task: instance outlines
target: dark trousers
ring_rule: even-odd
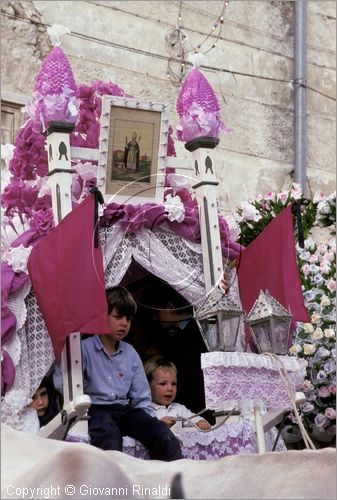
[[[122,436],[129,436],[140,442],[148,449],[151,459],[170,461],[182,458],[182,455],[179,441],[166,425],[166,424],[154,417],[152,417],[142,409],[132,408],[128,405],[123,405],[113,404],[111,405],[92,405],[89,410],[89,432],[91,444],[104,450],[115,450],[122,451]]]

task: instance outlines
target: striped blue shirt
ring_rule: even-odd
[[[84,385],[84,393],[89,395],[93,404],[120,404],[124,405],[129,404],[134,408],[141,408],[154,417],[155,413],[151,406],[151,391],[145,373],[141,359],[135,349],[129,344],[119,340],[117,351],[110,355],[106,352],[98,334],[82,341],[82,350]]]

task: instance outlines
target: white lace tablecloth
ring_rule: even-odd
[[[269,355],[237,352],[209,352],[201,355],[201,365],[203,370],[205,390],[206,405],[208,409],[219,410],[231,409],[236,406],[240,408],[243,413],[251,411],[256,405],[267,411],[291,410],[291,403],[284,384],[278,370],[278,366]],[[293,393],[300,387],[304,379],[307,364],[305,360],[287,356],[278,356],[286,370]]]
[[[254,425],[252,422],[246,419],[241,419],[236,422],[225,424],[209,432],[205,433],[201,432],[196,429],[184,428],[174,433],[181,442],[183,457],[196,460],[215,460],[229,455],[257,453],[257,446]],[[123,452],[135,457],[145,459],[149,459],[149,454],[143,445],[139,442],[129,437],[123,437]],[[271,429],[266,435],[266,445],[267,451],[271,451],[277,434],[276,429]],[[281,438],[276,447],[276,451],[282,451],[286,450],[284,442]]]

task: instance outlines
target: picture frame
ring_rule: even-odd
[[[169,119],[169,104],[142,102],[131,98],[102,95],[102,110],[100,124],[100,133],[98,163],[98,187],[102,192],[106,203],[114,202],[125,205],[129,204],[136,205],[149,202],[162,203],[164,194],[165,178],[165,170],[167,159],[167,150]]]

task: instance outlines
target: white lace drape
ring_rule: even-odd
[[[191,305],[196,306],[205,295],[201,246],[178,236],[163,225],[153,231],[142,227],[134,232],[127,232],[118,223],[100,231],[103,253],[106,288],[119,284],[129,267],[133,259],[150,273],[164,280],[182,295]],[[51,341],[33,291],[29,283],[9,298],[9,306],[17,320],[17,332],[4,346],[11,356],[16,368],[16,375],[14,385],[3,398],[2,407],[2,421],[18,429],[34,432],[38,431],[38,421],[35,413],[26,407],[31,401],[31,396],[38,387],[42,379],[54,361],[54,356]],[[239,301],[238,286],[234,270],[229,270],[230,294]],[[243,351],[243,325],[237,343],[237,351]]]
[[[222,458],[229,455],[258,453],[256,436],[254,423],[250,420],[241,418],[238,421],[225,424],[204,434],[196,429],[184,429],[174,432],[180,442],[183,456],[185,458],[196,460],[214,460]],[[145,459],[149,459],[149,454],[145,447],[139,442],[128,436],[123,438],[123,451],[128,454],[137,458]],[[276,428],[271,428],[265,435],[266,451],[272,451],[277,434]],[[286,447],[282,438],[280,438],[276,445],[275,451],[285,451]]]
[[[152,231],[143,227],[136,232],[126,233],[120,226],[116,225],[101,231],[101,238],[104,258],[105,280],[106,288],[119,284],[131,264],[132,258],[150,273],[165,281],[176,290],[192,305],[196,307],[204,297],[205,291],[201,245],[189,241],[176,235],[164,225]],[[227,269],[227,280],[230,284],[228,295],[240,304],[238,283],[235,269]],[[244,327],[242,323],[237,340],[236,351],[244,351]]]
[[[283,380],[278,372],[278,366],[269,356],[260,354],[233,352],[209,352],[201,355],[201,364],[204,376],[206,403],[208,409],[228,409],[239,405],[241,412],[249,414],[256,405],[268,411],[289,410],[293,408]],[[280,356],[288,378],[290,388],[294,396],[296,390],[303,382],[307,364],[305,360],[287,356]]]
[[[27,407],[31,401],[31,396],[35,391],[54,360],[54,356],[51,341],[43,319],[38,307],[35,295],[32,290],[27,294],[30,288],[29,283],[10,298],[9,306],[17,319],[17,327],[15,335],[4,346],[11,356],[16,369],[15,380],[12,387],[5,395],[2,401],[1,421],[19,430],[35,433],[39,430],[39,422],[35,411]]]

